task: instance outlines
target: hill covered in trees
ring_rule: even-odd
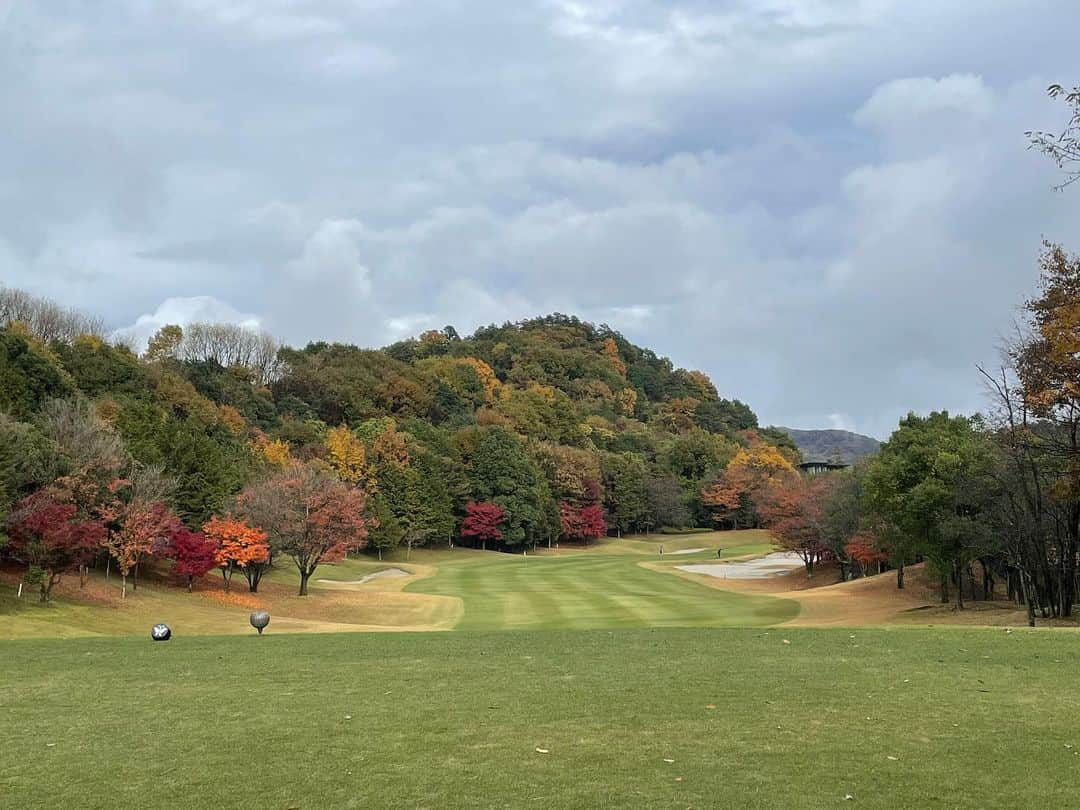
[[[778,428],[790,436],[805,460],[837,460],[851,465],[859,459],[876,453],[881,445],[879,441],[871,437],[844,430],[829,429],[807,430],[785,428]]]
[[[141,355],[105,335],[94,321],[18,291],[0,289],[0,508],[22,527],[29,497],[46,489],[76,517],[106,525],[106,534],[122,533],[129,505],[156,503],[191,531],[243,532],[218,520],[239,517],[268,536],[269,556],[289,547],[273,524],[286,513],[285,495],[327,488],[326,474],[363,498],[338,493],[337,507],[364,511],[356,548],[455,542],[511,549],[624,532],[709,525],[713,513],[701,494],[737,456],[769,451],[785,465],[796,461],[799,453],[785,433],[758,428],[756,414],[740,401],[723,397],[704,373],[681,369],[611,329],[561,315],[485,327],[463,338],[451,326],[379,349],[319,341],[300,348],[281,346],[269,335],[229,324],[170,325],[159,330]],[[18,560],[17,543],[6,548]]]

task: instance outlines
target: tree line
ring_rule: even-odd
[[[1029,621],[1071,617],[1080,585],[1080,258],[1053,244],[1046,244],[1040,258],[1040,292],[1024,304],[1025,319],[1003,352],[999,368],[979,368],[990,396],[987,412],[973,416],[951,415],[944,411],[905,417],[877,454],[846,471],[808,476],[797,475],[767,448],[742,449],[719,478],[701,491],[720,526],[752,522],[769,527],[781,546],[802,556],[808,576],[823,559],[837,563],[841,580],[892,568],[898,588],[904,588],[905,566],[922,561],[940,590],[940,600],[964,608],[965,599],[1005,598],[1026,607]]]
[[[966,416],[937,412],[924,416],[909,413],[876,455],[845,472],[806,478],[766,461],[729,469],[701,495],[720,522],[749,514],[769,527],[782,545],[803,557],[808,576],[821,559],[837,562],[841,579],[887,568],[895,569],[897,588],[904,588],[905,566],[922,561],[939,586],[941,600],[963,608],[965,598],[995,599],[1000,582],[1003,597],[1026,607],[1028,621],[1071,617],[1080,587],[1080,258],[1057,244],[1045,242],[1039,259],[1040,285],[1037,294],[1025,302],[1015,336],[1002,347],[1002,361],[996,368],[978,367],[990,398],[986,413]],[[1027,132],[1032,148],[1048,156],[1063,173],[1060,191],[1080,178],[1080,87],[1067,90],[1056,84],[1048,88],[1049,97],[1065,101],[1070,113],[1060,133]]]
[[[380,555],[393,548],[456,543],[503,550],[592,540],[610,533],[669,531],[711,524],[711,507],[700,491],[735,459],[768,451],[790,467],[799,456],[786,434],[759,427],[752,410],[738,400],[721,398],[704,373],[684,370],[608,328],[559,315],[483,328],[463,339],[451,326],[375,351],[344,344],[312,343],[300,350],[280,345],[265,333],[242,326],[214,324],[164,325],[139,355],[123,340],[79,328],[93,321],[18,291],[3,290],[6,318],[0,334],[0,556],[39,584],[44,599],[63,572],[117,571],[125,596],[148,565],[172,573],[185,585],[217,569],[227,589],[238,571],[253,592],[269,566],[292,560],[302,595],[317,565],[354,551]]]

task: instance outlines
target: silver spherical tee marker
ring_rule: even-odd
[[[171,637],[171,630],[166,624],[160,623],[154,625],[151,630],[151,636],[154,641],[168,641]]]
[[[268,612],[264,611],[257,611],[250,614],[249,620],[251,625],[257,630],[260,635],[270,622],[270,616]]]

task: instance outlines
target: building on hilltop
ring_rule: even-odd
[[[808,460],[799,464],[798,467],[801,471],[809,475],[813,475],[826,472],[841,470],[850,466],[849,464],[837,461],[827,460]]]

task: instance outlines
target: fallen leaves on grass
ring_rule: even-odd
[[[221,590],[207,590],[199,593],[202,597],[223,605],[255,610],[265,609],[263,603],[256,595],[223,591]]]

